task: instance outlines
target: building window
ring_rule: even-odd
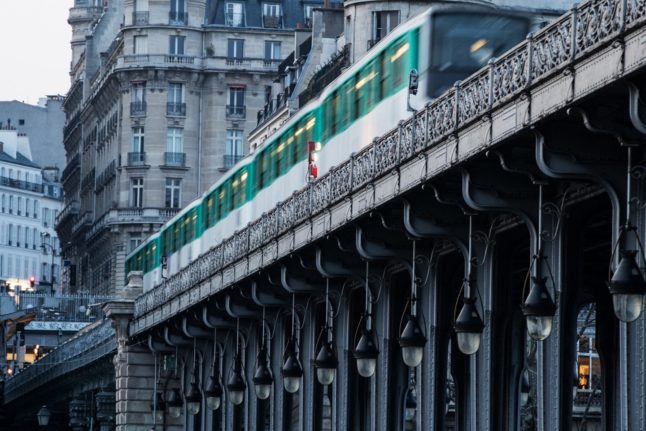
[[[169,54],[174,55],[184,55],[185,36],[171,35],[169,38]]]
[[[19,196],[17,199],[17,209],[16,213],[17,215],[21,215],[22,211],[23,201],[22,197]]]
[[[128,154],[128,166],[139,166],[145,164],[144,139],[144,127],[132,127],[132,133],[131,150]]]
[[[14,199],[13,195],[9,195],[9,214],[12,214],[14,211]]]
[[[147,36],[143,35],[137,35],[139,36],[134,36],[133,49],[133,53],[137,55],[147,54],[148,53],[147,46]]]
[[[131,207],[139,207],[139,208],[143,207],[143,177],[131,178],[130,197],[130,203]]]
[[[399,11],[380,11],[373,13],[373,43],[375,43],[382,39],[396,27],[399,23]]]
[[[9,246],[13,245],[15,242],[15,234],[14,227],[12,224],[8,224],[7,235],[7,242]]]
[[[145,82],[137,82],[131,84],[131,98],[130,115],[144,115],[146,111],[145,92]]]
[[[144,127],[132,127],[132,144],[131,151],[137,153],[144,153]]]
[[[25,216],[28,217],[30,216],[31,202],[29,198],[26,198],[25,203]]]
[[[225,24],[229,26],[239,27],[244,25],[244,5],[239,2],[227,2],[225,6]]]
[[[182,25],[187,24],[187,16],[185,2],[184,0],[171,0],[170,4],[169,23],[173,25]]]
[[[244,118],[246,113],[245,110],[245,88],[241,86],[232,86],[227,90],[229,91],[228,98],[228,104],[226,108],[227,112],[226,113],[227,117]]]
[[[596,325],[596,305],[592,303],[587,303],[580,309],[577,318],[577,357],[576,361],[577,379],[577,384],[574,395],[573,420],[576,425],[582,422],[588,421],[597,424],[602,412],[603,396],[603,369],[597,348]]]
[[[178,178],[166,178],[165,193],[165,206],[168,208],[180,208],[180,198],[181,188],[180,184],[181,180]]]
[[[140,233],[132,233],[130,234],[129,245],[129,252],[131,252],[135,250],[142,242],[142,238]]]
[[[167,131],[167,140],[166,151],[172,153],[183,153],[183,129],[175,127],[169,127]]]
[[[263,3],[263,27],[268,28],[282,28],[282,8],[280,4],[270,3]]]
[[[22,235],[22,226],[17,226],[16,242],[16,246],[19,247],[20,247],[20,242]]]
[[[228,168],[232,166],[243,157],[243,131],[238,129],[228,129],[225,150],[224,163],[224,167]]]
[[[265,41],[265,60],[281,60],[281,43],[277,41]]]
[[[180,83],[175,83],[171,82],[169,85],[168,95],[167,112],[168,115],[183,116],[186,114],[185,108],[184,97],[184,84]]]
[[[228,59],[233,60],[233,59],[240,60],[244,57],[244,39],[228,39],[227,51],[227,55]]]
[[[34,212],[33,210],[34,218],[37,219],[38,217],[38,207],[39,209],[38,201],[36,200],[34,200],[34,204],[33,206]]]

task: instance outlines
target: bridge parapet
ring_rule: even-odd
[[[389,174],[405,164],[419,165],[420,176],[406,184],[398,183],[399,193],[428,178],[483,150],[475,142],[485,140],[491,145],[548,114],[608,83],[609,75],[615,79],[642,65],[641,45],[634,41],[618,49],[615,42],[626,38],[633,29],[642,27],[646,17],[646,10],[640,0],[595,0],[579,5],[487,66],[453,87],[406,121],[307,187],[297,192],[256,221],[231,236],[160,285],[140,296],[135,302],[136,333],[153,324],[152,319],[143,324],[140,318],[183,294],[188,295],[179,301],[181,309],[187,307],[208,296],[218,289],[243,278],[251,271],[249,261],[270,262],[289,251],[280,249],[279,237],[290,231],[294,231],[292,244],[286,247],[294,249],[299,233],[311,237],[316,236],[316,230],[326,230],[331,226],[302,226],[303,222],[330,209],[370,183]],[[587,73],[585,85],[577,86],[572,72],[593,54],[604,50],[609,52],[600,54],[612,63],[613,70],[593,76]],[[485,136],[470,137],[458,148],[458,135],[466,134],[483,118],[491,123]],[[223,272],[216,288],[205,286],[201,291],[188,292],[219,272]],[[570,78],[564,83],[546,85],[570,69]],[[532,91],[546,86],[541,97],[540,90],[532,103]],[[441,146],[446,147],[431,156],[424,154]],[[243,257],[256,254],[255,258],[243,262]],[[516,108],[511,112],[505,112],[507,106]]]
[[[31,392],[61,376],[67,375],[106,356],[116,352],[116,336],[109,320],[103,320],[92,325],[80,332],[74,337],[40,359],[34,364],[19,372],[5,381],[4,390],[5,405]]]

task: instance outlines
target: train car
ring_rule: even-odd
[[[420,92],[411,99],[411,106],[419,109],[459,80],[486,65],[489,60],[501,54],[523,40],[534,24],[536,15],[510,11],[480,4],[461,3],[432,6],[428,11],[397,27],[334,81],[317,97],[306,104],[252,154],[245,157],[198,199],[189,205],[127,257],[126,271],[139,270],[144,272],[144,289],[148,290],[187,265],[193,260],[288,197],[307,183],[307,160],[308,142],[317,142],[321,147],[317,164],[321,176],[378,137],[384,134],[410,115],[408,108],[408,78],[411,70],[418,70]]]

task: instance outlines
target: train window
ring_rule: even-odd
[[[487,64],[489,60],[499,55],[512,47],[523,39],[529,30],[528,19],[503,15],[475,13],[442,13],[434,16],[432,24],[432,43],[430,56],[429,79],[429,86],[428,90],[431,97],[436,97],[451,86],[456,81],[465,77]]]
[[[181,220],[177,220],[173,225],[173,244],[172,251],[175,252],[179,249],[180,245],[180,226]]]
[[[239,173],[234,181],[238,183],[237,186],[237,191],[234,192],[234,195],[236,198],[235,208],[242,206],[246,202],[247,198],[247,193],[248,181],[247,183],[248,175],[247,168],[243,168]]]
[[[375,96],[374,84],[378,75],[378,71],[376,66],[376,62],[372,61],[361,70],[357,77],[357,81],[355,85],[355,91],[356,89],[358,103],[357,110],[357,117],[360,117],[368,113],[374,105]]]
[[[197,218],[197,212],[194,208],[187,214],[186,221],[187,226],[186,231],[186,242],[189,243],[193,241],[196,236]]]
[[[381,75],[379,78],[379,82],[377,100],[378,102],[382,100],[386,97],[386,92],[387,88],[386,84],[389,76],[386,60],[386,56],[384,51],[381,51],[379,58]]]
[[[393,46],[390,51],[391,74],[392,84],[392,90],[396,90],[402,84],[405,71],[410,44],[407,42],[401,41]]]
[[[286,172],[287,168],[287,164],[288,158],[286,149],[287,141],[284,136],[277,144],[275,149],[276,169],[276,177],[278,177]]]
[[[205,211],[205,224],[207,228],[211,227],[214,223],[215,219],[214,217],[215,209],[213,193],[211,193],[208,197],[206,202]]]

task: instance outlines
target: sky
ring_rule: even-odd
[[[73,4],[73,0],[0,0],[0,40],[2,40],[0,67],[0,101],[17,100],[36,105],[40,97],[57,94],[65,95],[69,87],[69,69],[71,58],[71,28],[67,22],[69,11]]]

